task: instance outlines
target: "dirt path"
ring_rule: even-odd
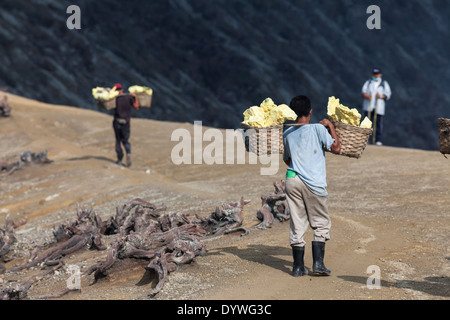
[[[245,208],[245,225],[251,232],[245,237],[233,234],[206,242],[208,253],[171,274],[163,291],[153,299],[259,300],[327,299],[450,299],[449,233],[450,217],[450,162],[439,153],[397,148],[368,146],[362,158],[358,160],[327,154],[328,179],[332,222],[331,240],[326,245],[326,264],[332,271],[331,277],[311,277],[293,278],[290,274],[292,259],[288,239],[289,224],[276,222],[271,229],[257,229],[256,212],[260,206],[260,196],[272,192],[272,183],[283,179],[285,168],[281,162],[277,175],[260,176],[260,165],[174,165],[170,159],[175,142],[171,142],[171,133],[178,128],[192,129],[192,125],[139,119],[132,119],[133,168],[127,169],[114,164],[114,141],[110,116],[92,111],[44,104],[9,95],[14,117],[0,120],[0,160],[13,158],[22,152],[48,150],[48,157],[56,162],[49,165],[28,167],[0,180],[0,225],[8,214],[11,219],[29,218],[28,223],[17,230],[18,241],[12,254],[15,259],[5,264],[7,268],[26,260],[29,249],[52,241],[52,227],[74,218],[77,204],[90,205],[103,217],[114,215],[116,206],[137,197],[151,202],[166,204],[170,211],[185,211],[206,215],[225,202],[239,200],[241,196],[252,201]],[[69,293],[61,299],[146,299],[153,280],[144,270],[142,261],[128,260],[115,264],[106,278],[91,286],[93,277],[82,277],[82,292]],[[31,299],[64,289],[68,275],[60,272],[35,286],[28,292]],[[83,250],[64,259],[66,265],[75,264],[84,270],[105,256],[106,252]],[[0,285],[29,278],[41,270],[37,269],[0,275]],[[368,266],[378,266],[381,277],[381,289],[368,289]],[[309,244],[305,258],[307,266],[313,264]],[[312,240],[310,230],[306,239]],[[106,244],[114,239],[106,237]]]

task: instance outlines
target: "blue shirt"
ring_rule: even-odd
[[[296,172],[299,177],[314,194],[321,196],[328,196],[327,190],[326,175],[325,148],[330,151],[334,140],[329,133],[325,126],[321,124],[305,124],[307,125],[290,127],[283,133],[284,147],[283,161],[290,161],[290,166],[288,169]]]

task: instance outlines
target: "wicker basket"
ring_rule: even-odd
[[[366,147],[369,137],[372,133],[372,128],[363,128],[331,120],[335,128],[336,133],[340,141],[341,147],[341,151],[340,155],[355,158],[360,158],[363,152]]]
[[[116,107],[116,98],[112,98],[114,99],[106,100],[96,100],[97,105],[99,109],[110,110],[115,109]]]
[[[137,94],[139,105],[139,107],[146,108],[150,108],[152,103],[152,95],[150,95],[142,93],[137,93],[136,96]]]
[[[281,154],[284,152],[283,135],[283,125],[279,125],[270,127],[263,128],[259,127],[254,127],[241,123],[241,127],[244,129],[245,135],[245,145],[248,152],[252,152],[259,156],[261,155],[276,154]]]
[[[450,154],[450,119],[440,118],[438,119],[439,133],[440,152],[445,155],[446,154]]]

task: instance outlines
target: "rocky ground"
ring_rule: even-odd
[[[293,278],[290,274],[292,259],[288,239],[289,222],[275,222],[271,228],[259,230],[256,213],[261,205],[260,197],[273,191],[273,182],[282,180],[286,167],[280,160],[279,171],[273,176],[260,175],[261,165],[173,165],[170,154],[176,143],[171,141],[171,133],[180,127],[192,131],[192,124],[133,119],[132,127],[133,166],[129,169],[115,164],[114,139],[110,116],[93,111],[45,104],[9,94],[13,117],[0,119],[0,160],[13,160],[22,152],[48,150],[48,157],[55,161],[50,164],[24,167],[0,179],[0,226],[7,218],[17,220],[28,217],[28,222],[16,230],[17,241],[8,256],[11,260],[4,264],[7,269],[0,277],[0,287],[24,281],[42,272],[39,267],[13,273],[8,268],[26,261],[32,249],[53,242],[52,228],[75,218],[77,204],[91,207],[105,219],[115,214],[115,208],[136,197],[157,204],[165,204],[169,211],[185,211],[205,216],[227,201],[238,201],[242,197],[251,201],[245,208],[243,225],[251,231],[245,236],[235,233],[206,241],[207,254],[169,274],[169,281],[154,300],[316,300],[320,299],[331,300],[448,300],[450,296],[449,230],[450,216],[450,162],[438,152],[369,145],[359,160],[327,154],[330,211],[333,225],[330,240],[326,247],[326,265],[333,271],[331,276]],[[71,292],[58,299],[67,300],[145,300],[155,280],[152,274],[144,270],[145,261],[128,259],[115,264],[106,277],[93,284],[93,276],[82,276],[80,292]],[[28,299],[33,299],[65,289],[69,273],[63,269],[33,286],[29,291]],[[83,271],[105,257],[107,252],[84,249],[64,258],[65,266],[76,265]],[[370,265],[379,268],[381,281],[379,289],[369,289],[367,282],[371,272]],[[307,266],[312,264],[311,250],[308,244],[305,259]],[[111,243],[116,236],[103,237],[105,244]],[[312,238],[311,229],[306,237],[309,242]]]

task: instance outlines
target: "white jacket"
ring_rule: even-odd
[[[392,94],[391,89],[387,81],[381,79],[380,81],[376,81],[370,80],[366,81],[362,89],[362,93],[365,93],[372,96],[372,100],[364,99],[363,104],[363,111],[368,111],[372,112],[376,108],[377,114],[381,115],[385,115],[385,100],[389,100]],[[376,95],[378,92],[381,96],[385,95],[387,99],[376,99]],[[374,105],[376,100],[376,106]]]

